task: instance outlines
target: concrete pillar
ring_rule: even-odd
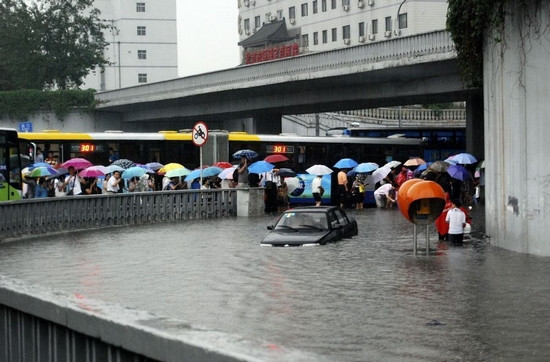
[[[474,155],[478,160],[482,160],[485,158],[484,145],[484,116],[483,91],[477,91],[469,94],[466,103],[466,151]]]
[[[264,215],[264,198],[265,188],[261,187],[245,187],[239,188],[238,186],[237,191],[237,217],[245,217],[260,216]]]

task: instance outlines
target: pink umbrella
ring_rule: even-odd
[[[81,170],[94,165],[89,161],[85,159],[81,158],[72,158],[62,164],[61,167],[66,168],[73,167],[78,170]]]
[[[213,164],[213,166],[219,167],[223,169],[225,169],[233,167],[233,165],[231,163],[223,161],[221,161]]]
[[[91,166],[79,172],[80,177],[97,177],[102,176],[108,173],[106,167],[102,166]]]

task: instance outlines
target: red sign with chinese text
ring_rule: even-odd
[[[299,55],[299,44],[297,43],[287,45],[279,46],[267,49],[264,49],[245,53],[245,64],[250,64],[267,61],[285,58],[294,56]]]

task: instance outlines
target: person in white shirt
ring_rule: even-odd
[[[118,193],[120,189],[119,183],[122,181],[120,171],[114,171],[112,176],[109,179],[107,185],[107,192],[110,194]]]
[[[452,209],[447,212],[446,221],[449,225],[448,239],[451,244],[457,245],[461,245],[463,242],[464,228],[466,224],[466,216],[464,212],[460,210],[460,206],[461,206],[459,201],[452,201]]]
[[[66,189],[66,195],[70,196],[71,195],[81,195],[82,191],[81,184],[83,181],[79,175],[78,176],[74,167],[70,166],[68,169],[69,173],[66,177],[65,179],[64,186]]]
[[[386,183],[381,186],[375,190],[374,195],[376,203],[379,208],[391,207],[392,204],[395,203],[395,198],[391,196],[395,195],[395,187],[390,183]]]
[[[321,198],[323,193],[321,183],[322,185],[322,175],[318,175],[311,181],[312,194],[314,198],[316,203],[315,206],[321,206]]]

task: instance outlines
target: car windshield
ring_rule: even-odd
[[[327,219],[325,213],[315,212],[288,212],[283,214],[276,226],[276,229],[282,230],[283,229],[310,229],[323,230],[328,229]]]

